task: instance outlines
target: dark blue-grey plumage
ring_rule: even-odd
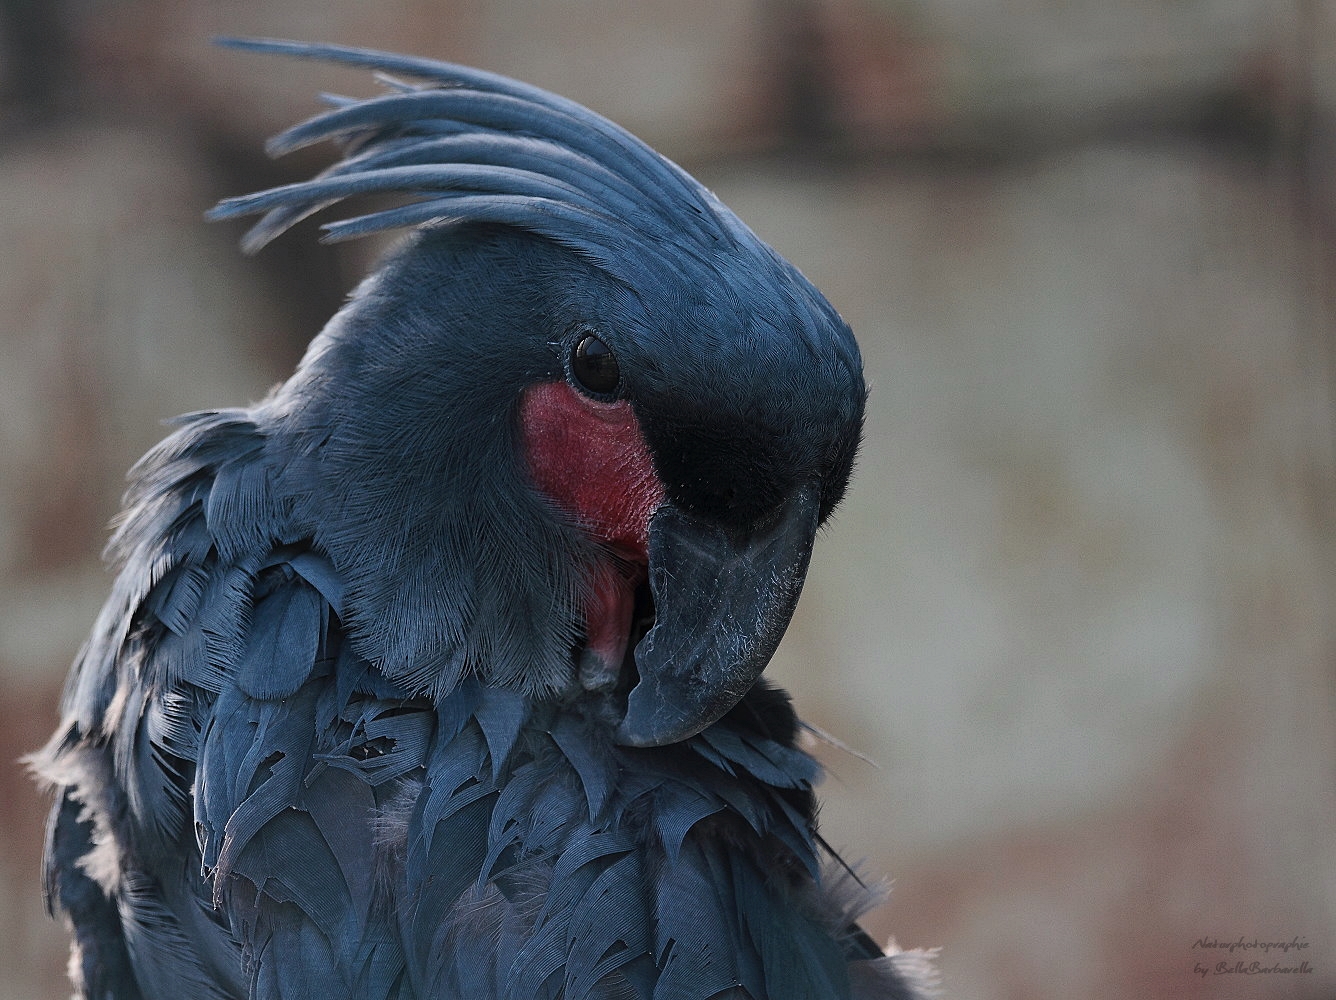
[[[273,140],[275,152],[336,137],[347,155],[317,179],[223,202],[216,216],[265,213],[246,241],[255,249],[309,214],[358,194],[401,194],[408,203],[326,226],[333,239],[404,225],[417,228],[318,337],[294,377],[254,408],[192,415],[138,464],[110,550],[121,572],[67,685],[61,728],[36,762],[57,791],[47,850],[47,894],[74,927],[76,986],[86,998],[658,998],[918,997],[916,958],[883,957],[853,922],[869,897],[824,850],[815,830],[815,763],[796,746],[798,723],[784,695],[754,680],[792,612],[813,532],[842,496],[857,443],[864,389],[851,333],[815,289],[689,176],[610,122],[552,94],[477,70],[380,53],[269,41],[234,45],[360,65],[422,79],[366,101],[331,99],[334,108]],[[577,669],[591,596],[620,557],[535,487],[523,456],[520,402],[527,387],[568,379],[572,338],[594,329],[621,361],[621,391],[647,444],[664,498],[649,527],[648,609],[614,686],[585,680]],[[684,633],[709,587],[754,615],[754,633]],[[747,664],[718,681],[695,664]]]

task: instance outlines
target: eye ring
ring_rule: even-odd
[[[577,389],[589,396],[606,401],[615,398],[621,385],[620,368],[614,353],[600,338],[590,331],[585,331],[576,342],[569,357],[569,371],[571,380]]]

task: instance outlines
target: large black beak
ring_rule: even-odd
[[[746,694],[769,662],[793,614],[805,578],[819,520],[818,488],[813,484],[798,491],[761,526],[747,534],[690,516],[667,502],[654,513],[649,526],[648,576],[655,607],[655,624],[633,651],[640,682],[629,693],[626,715],[617,730],[618,743],[634,746],[659,746],[687,739],[720,718]]]

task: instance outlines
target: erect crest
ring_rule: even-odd
[[[477,223],[505,224],[537,233],[580,252],[614,275],[627,255],[640,258],[658,242],[671,244],[675,258],[685,252],[700,260],[756,239],[731,211],[687,173],[615,123],[568,99],[496,74],[454,64],[363,49],[272,40],[223,39],[228,47],[331,61],[419,79],[417,84],[382,76],[388,92],[365,100],[327,96],[333,108],[270,139],[267,148],[275,156],[330,138],[341,143],[345,157],[311,180],[224,200],[209,213],[214,220],[264,213],[242,242],[247,251],[256,251],[303,218],[356,195],[405,196],[406,204],[324,224],[325,241],[338,241],[399,227]]]

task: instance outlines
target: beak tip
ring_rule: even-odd
[[[654,747],[667,745],[690,737],[696,731],[664,702],[657,692],[646,691],[644,679],[632,692],[628,699],[627,711],[616,731],[616,742],[622,745],[636,747]]]
[[[659,683],[659,679],[644,676],[629,695],[626,712],[616,731],[616,743],[636,747],[659,747],[687,740],[712,724],[731,707],[731,702],[708,704],[674,689],[675,685]]]
[[[670,741],[659,741],[651,735],[638,732],[630,729],[623,723],[617,729],[615,735],[615,743],[622,746],[637,748],[651,748],[661,746]]]
[[[699,520],[665,504],[650,524],[649,579],[656,607],[656,623],[634,649],[639,680],[628,696],[626,713],[615,734],[618,744],[650,748],[685,741],[714,723],[738,703],[762,673],[788,625],[799,596],[818,523],[816,491],[804,489],[793,498],[776,524],[740,541],[710,522]]]

